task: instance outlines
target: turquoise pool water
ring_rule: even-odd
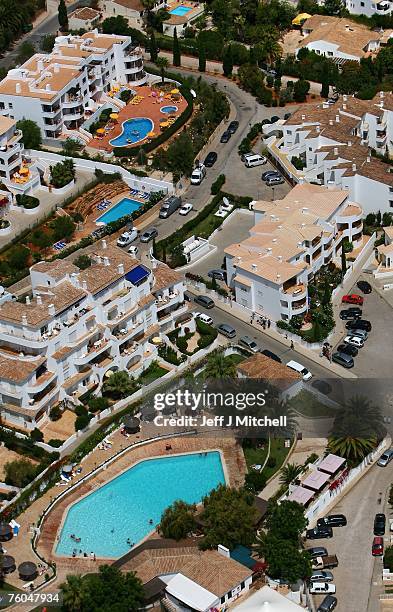
[[[174,106],[164,106],[160,108],[160,111],[165,114],[168,114],[176,112],[178,109],[178,107],[173,105]]]
[[[191,7],[187,7],[183,5],[181,5],[177,7],[169,12],[171,14],[177,16],[183,16],[193,9],[189,8]]]
[[[209,492],[221,483],[226,483],[219,452],[215,451],[204,455],[199,453],[161,458],[142,461],[124,473],[71,506],[66,516],[56,550],[56,554],[71,556],[74,549],[95,553],[99,557],[113,558],[123,556],[130,548],[127,539],[136,544],[152,530],[151,518],[154,526],[159,523],[163,510],[176,500],[181,499],[189,503],[198,503]],[[77,544],[70,537],[71,533],[82,540]]]
[[[120,218],[130,214],[136,210],[138,210],[142,203],[138,201],[128,198],[124,198],[110,209],[98,218],[97,217],[96,222],[103,222],[107,224]]]
[[[148,118],[132,118],[122,123],[122,133],[108,142],[113,146],[124,146],[136,143],[146,138],[148,133],[154,130],[154,124],[152,120]]]

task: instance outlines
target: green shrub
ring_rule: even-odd
[[[34,428],[30,433],[30,438],[35,442],[41,442],[44,440],[44,436],[41,431],[37,428]]]
[[[224,174],[220,174],[214,182],[212,183],[211,188],[211,194],[213,195],[217,195],[220,191],[225,182],[226,178]]]
[[[39,199],[33,196],[30,196],[26,194],[17,194],[16,197],[16,201],[18,206],[22,206],[26,209],[33,209],[38,207],[40,203]]]
[[[58,448],[62,446],[64,442],[63,440],[57,439],[50,439],[48,443],[51,446],[55,448]]]
[[[266,484],[266,478],[262,472],[253,470],[245,475],[245,488],[252,492],[256,494],[263,490]]]
[[[93,397],[89,399],[88,404],[89,410],[94,413],[96,412],[100,412],[108,408],[109,404],[109,402],[107,398],[103,397]]]
[[[52,421],[56,421],[60,419],[62,415],[62,412],[59,406],[57,405],[56,405],[52,407],[49,413],[49,417]]]

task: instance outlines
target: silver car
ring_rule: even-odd
[[[315,570],[310,577],[310,581],[313,582],[317,581],[318,582],[329,582],[333,581],[334,577],[332,573],[332,572],[325,570]]]
[[[393,458],[393,449],[389,449],[383,453],[376,464],[381,467],[386,467],[390,462]]]
[[[359,337],[364,341],[366,341],[368,337],[368,332],[362,329],[352,329],[350,333],[351,333],[352,336],[356,336]]]

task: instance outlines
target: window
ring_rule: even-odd
[[[223,604],[225,603],[225,594],[222,598],[221,596],[220,603]]]
[[[389,205],[392,209],[393,207],[393,200],[390,200],[389,203]]]
[[[360,6],[363,7],[365,6],[365,3],[364,2],[360,2]]]
[[[328,52],[328,56],[333,56],[333,52],[329,51]]]
[[[13,104],[11,103],[9,103],[8,106],[11,110],[13,108]]]
[[[2,101],[0,104],[0,110],[4,110],[5,109],[5,105]]]

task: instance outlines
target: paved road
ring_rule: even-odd
[[[382,558],[374,558],[371,554],[371,546],[373,538],[373,522],[375,514],[383,511],[385,495],[387,489],[393,480],[393,464],[385,468],[380,468],[375,464],[354,487],[334,508],[333,513],[343,513],[347,517],[348,523],[347,527],[334,529],[334,538],[327,540],[316,540],[306,545],[324,545],[330,554],[337,554],[339,565],[333,571],[337,591],[338,605],[335,612],[376,612],[380,609],[377,598],[378,594],[374,584],[372,593],[370,593],[373,577],[379,580],[382,570]],[[318,605],[322,598],[317,598]]]

